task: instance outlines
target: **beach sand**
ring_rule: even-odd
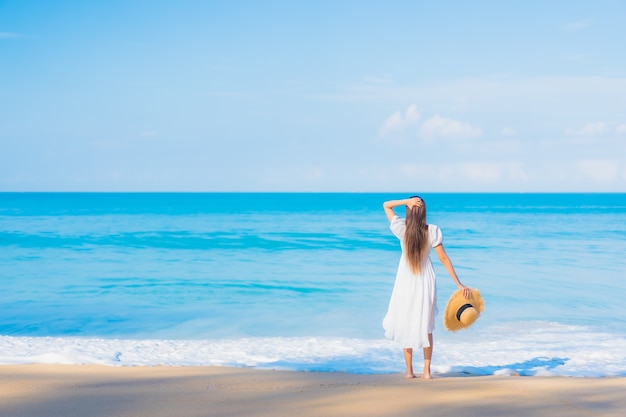
[[[0,417],[16,417],[61,416],[65,417],[176,416],[414,416],[551,416],[626,416],[626,378],[587,378],[437,375],[435,380],[405,379],[402,374],[386,375],[362,375],[335,373],[279,371],[221,367],[115,367],[84,365],[1,365],[0,370]]]

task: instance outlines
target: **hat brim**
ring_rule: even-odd
[[[472,294],[471,298],[466,299],[463,294],[463,290],[458,290],[452,294],[446,306],[446,307],[443,319],[445,328],[450,331],[454,332],[468,327],[472,323],[465,324],[456,318],[458,309],[466,304],[470,304],[475,308],[479,315],[484,309],[484,300],[483,300],[479,290],[475,289],[471,289]]]

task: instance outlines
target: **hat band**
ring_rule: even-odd
[[[465,304],[459,308],[456,314],[456,317],[458,321],[461,321],[460,317],[465,310],[469,308],[473,308],[473,305],[469,304]]]

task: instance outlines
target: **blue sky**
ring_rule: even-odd
[[[517,192],[626,191],[626,1],[310,1],[72,1],[0,0],[0,191],[298,191]]]

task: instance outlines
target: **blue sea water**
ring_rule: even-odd
[[[401,251],[382,210],[382,201],[404,195],[364,193],[0,193],[0,363],[96,363],[112,365],[225,365],[280,369],[380,373],[403,371],[400,348],[383,338],[382,324]],[[480,289],[487,307],[473,327],[456,333],[446,332],[438,315],[433,370],[444,373],[597,376],[626,376],[626,323],[623,301],[626,290],[626,194],[425,194],[429,222],[441,226],[445,247],[464,284]],[[435,256],[433,260],[438,277],[438,303],[441,312],[455,286]]]

